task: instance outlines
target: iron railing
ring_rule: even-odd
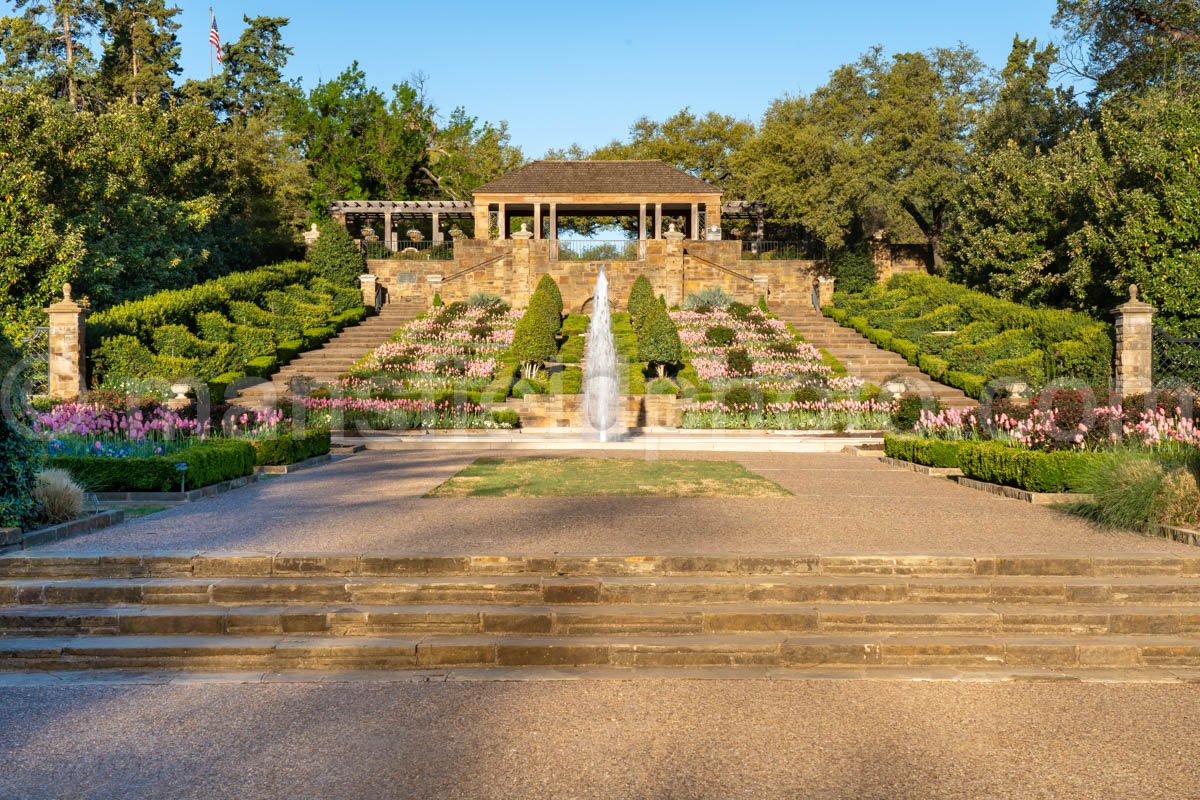
[[[397,243],[397,249],[393,250],[387,243],[381,240],[369,241],[363,240],[362,245],[362,250],[366,259],[421,260],[444,261],[453,260],[453,242],[416,241],[402,241]]]
[[[551,251],[559,261],[631,262],[644,260],[644,242],[639,240],[561,240],[556,240],[556,245]]]
[[[1163,329],[1154,329],[1153,350],[1154,357],[1153,372],[1155,383],[1161,385],[1172,382],[1189,384],[1193,389],[1200,390],[1200,337],[1179,337],[1173,336]]]
[[[823,243],[815,240],[782,242],[776,241],[743,240],[741,256],[742,260],[819,260],[825,258],[825,249]]]
[[[20,339],[20,347],[24,360],[24,373],[22,378],[27,396],[41,396],[49,394],[49,328],[45,326],[33,328],[30,334]]]

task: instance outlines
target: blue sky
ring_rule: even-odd
[[[1050,41],[1055,0],[921,0],[905,3],[894,0],[670,2],[616,0],[600,3],[577,0],[510,2],[370,0],[214,0],[213,6],[224,41],[235,40],[243,27],[242,14],[290,17],[286,40],[295,48],[289,77],[301,77],[306,87],[335,76],[357,59],[371,82],[385,89],[417,72],[425,73],[428,95],[444,113],[459,105],[484,120],[508,120],[514,141],[531,157],[576,141],[588,148],[625,135],[631,122],[643,114],[659,120],[687,105],[697,112],[716,110],[757,121],[771,100],[786,93],[804,93],[824,83],[830,71],[878,43],[893,52],[967,43],[995,68],[1002,67],[1015,33]],[[208,75],[208,2],[176,0],[181,9],[184,78]]]

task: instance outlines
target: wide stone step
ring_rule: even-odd
[[[1176,576],[1200,579],[1200,555],[1134,554],[1073,555],[1053,554],[948,555],[705,555],[683,556],[616,555],[419,555],[343,552],[161,552],[157,553],[83,552],[41,553],[26,551],[0,556],[0,578],[82,578],[283,576],[402,577],[432,576],[564,578],[615,577],[826,576],[980,577],[1049,576],[1102,577]]]
[[[348,604],[355,607],[436,604],[543,605],[564,606],[731,604],[886,604],[1020,606],[1091,606],[1180,608],[1200,605],[1200,580],[1181,577],[1065,578],[1053,577],[917,578],[897,576],[824,577],[804,576],[605,577],[601,578],[494,576],[396,577],[262,577],[109,578],[11,579],[0,582],[0,610],[31,606],[80,607],[123,606],[236,606]]]
[[[554,606],[444,605],[395,606],[203,607],[129,607],[69,608],[50,606],[0,608],[0,637],[39,635],[236,635],[257,634],[363,636],[394,635],[527,635],[580,636],[606,634],[615,636],[769,632],[925,634],[1002,634],[1076,636],[1146,634],[1200,637],[1200,607],[1017,606],[995,607],[972,605],[762,605],[756,604],[649,606]]]
[[[0,638],[0,670],[157,669],[190,670],[302,670],[552,666],[557,667],[770,666],[786,668],[829,666],[869,667],[1040,668],[1097,668],[1194,669],[1200,665],[1200,641],[1175,636],[1121,636],[1061,638],[1004,636],[884,637],[867,634],[837,635],[776,633],[768,634],[718,634],[683,637],[632,636],[619,638],[598,636],[560,637],[468,636],[339,637],[281,636],[126,636],[20,637]]]

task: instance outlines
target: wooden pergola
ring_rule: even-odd
[[[446,240],[442,222],[473,220],[475,239],[489,239],[492,228],[498,231],[500,239],[510,238],[514,218],[531,218],[533,238],[557,239],[559,217],[630,217],[638,219],[638,240],[663,238],[665,218],[683,219],[682,232],[687,239],[719,238],[721,218],[748,218],[757,221],[760,239],[765,211],[760,204],[737,201],[722,203],[722,190],[658,159],[626,161],[535,161],[476,189],[473,201],[341,200],[330,204],[331,215],[354,232],[370,224],[390,249],[397,249],[401,220],[429,220],[434,243]]]
[[[683,217],[684,235],[691,239],[704,239],[706,230],[720,227],[722,190],[659,160],[634,161],[535,161],[478,188],[474,193],[475,238],[488,238],[493,218],[500,238],[508,238],[511,232],[510,221],[516,217],[531,217],[533,238],[557,239],[559,216],[637,217],[639,240],[663,237],[663,217]]]

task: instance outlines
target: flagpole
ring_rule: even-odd
[[[214,75],[213,48],[211,40],[210,41],[210,80]],[[210,38],[211,36],[211,32],[214,19],[213,9],[210,5]]]

